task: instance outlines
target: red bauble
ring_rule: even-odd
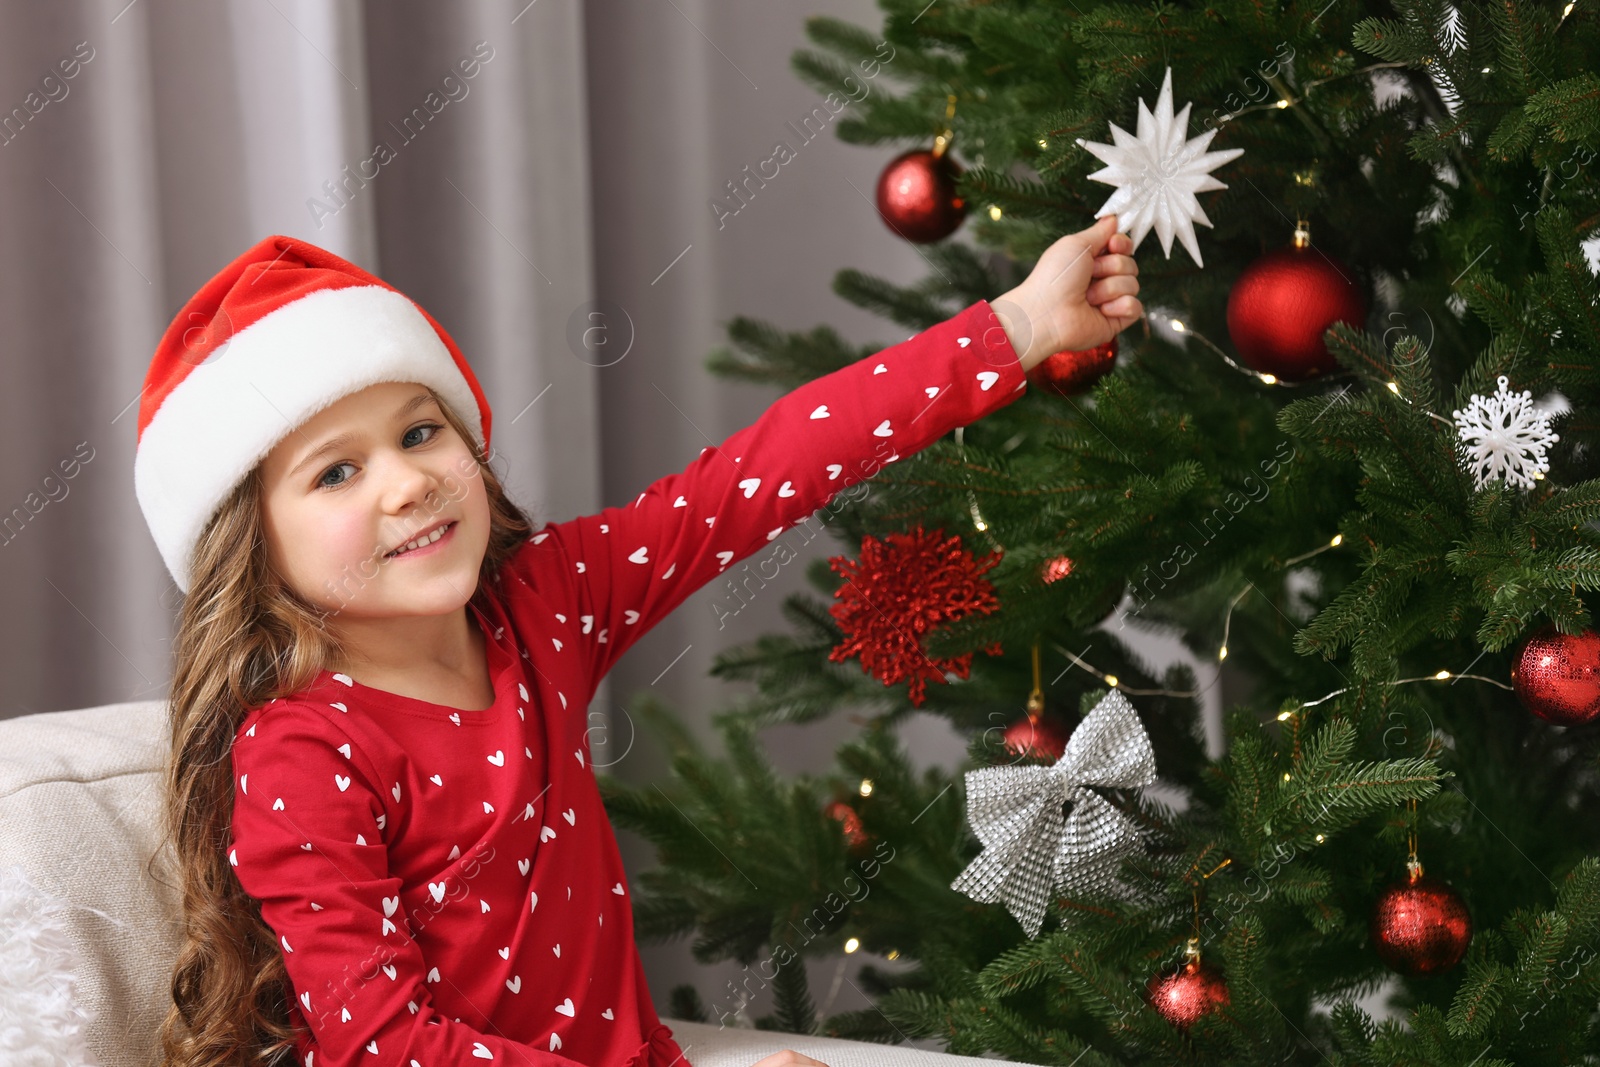
[[[956,193],[956,182],[962,170],[949,155],[926,149],[914,149],[899,155],[888,164],[880,176],[876,190],[877,207],[883,220],[896,234],[913,243],[930,243],[946,237],[959,227],[966,215],[966,204]]]
[[[1334,370],[1338,365],[1324,343],[1323,334],[1337,320],[1361,328],[1366,324],[1366,301],[1350,270],[1318,248],[1308,246],[1277,249],[1259,258],[1242,272],[1230,292],[1226,315],[1231,341],[1246,365],[1261,373],[1271,374],[1284,381],[1300,381]]]
[[[1371,919],[1370,934],[1376,952],[1387,966],[1398,973],[1413,977],[1436,974],[1452,967],[1463,957],[1471,938],[1472,926],[1469,914],[1460,896],[1446,883],[1426,876],[1418,875],[1388,886],[1378,897]]]
[[[848,846],[853,849],[865,845],[869,840],[858,814],[849,804],[843,801],[834,801],[824,809],[826,815],[839,821],[842,825],[842,831]]]
[[[1055,760],[1059,760],[1067,744],[1069,733],[1057,720],[1041,715],[1037,717],[1025,715],[1009,725],[1004,734],[1004,746],[1014,754]]]
[[[1576,635],[1565,635],[1547,626],[1530,637],[1515,654],[1511,674],[1516,692],[1528,711],[1545,720],[1562,725],[1577,725],[1593,721],[1600,712],[1600,636],[1590,629]]]
[[[1048,357],[1027,373],[1029,383],[1062,396],[1073,396],[1085,392],[1114,367],[1118,349],[1117,339],[1114,335],[1106,344],[1087,349],[1058,352]]]
[[[1074,565],[1071,559],[1065,556],[1059,556],[1048,561],[1041,569],[1041,576],[1044,584],[1050,584],[1068,576],[1072,573]]]
[[[859,654],[864,672],[874,674],[887,686],[909,677],[909,698],[915,707],[924,702],[926,681],[944,683],[947,670],[964,679],[969,676],[972,653],[934,660],[924,649],[923,636],[938,625],[974,614],[991,614],[1000,607],[990,582],[980,576],[1000,562],[998,551],[978,559],[961,547],[960,536],[944,537],[942,531],[925,532],[919,526],[911,532],[888,534],[882,541],[869,535],[863,538],[859,563],[841,556],[829,558],[830,567],[844,579],[829,610],[846,637],[829,654],[834,663]],[[989,656],[1001,653],[998,643],[984,650]]]
[[[1229,990],[1221,974],[1202,961],[1188,961],[1176,973],[1152,975],[1147,988],[1149,1001],[1158,1013],[1171,1024],[1181,1030],[1186,1030],[1203,1016],[1229,1005]]]

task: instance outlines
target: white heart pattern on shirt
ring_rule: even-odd
[[[347,776],[343,776],[335,774],[334,778],[339,791],[343,792],[347,790],[351,782],[351,778]]]
[[[570,997],[567,997],[562,1004],[556,1006],[555,1010],[569,1017],[575,1017],[575,1007]]]
[[[494,754],[486,757],[490,763],[498,767],[504,765],[504,757],[503,750],[497,750]]]
[[[243,793],[248,794],[247,782],[248,776],[248,772],[240,777],[240,785]]]
[[[546,841],[556,836],[556,831],[548,826],[541,826],[540,837],[541,842]]]
[[[829,417],[830,413],[826,403],[814,409],[809,416],[812,420],[824,419]]]
[[[400,801],[401,795],[401,788],[400,783],[396,782],[392,788],[391,792],[396,802]]]
[[[648,563],[647,546],[641,546],[628,556],[629,561],[633,563],[642,565]]]
[[[310,997],[308,990],[307,992],[302,992],[300,996],[301,1001],[307,1011],[311,1010]]]
[[[435,967],[431,968],[427,977],[426,981],[430,983],[437,982],[440,980],[440,973],[436,965]]]
[[[480,1042],[473,1042],[473,1054],[475,1058],[489,1059],[493,1060],[493,1054],[487,1047]]]
[[[369,1053],[377,1054],[379,1050],[375,1038],[367,1044],[366,1048]]]
[[[351,757],[351,747],[349,743],[346,743],[338,747],[338,751],[347,759]]]
[[[442,900],[446,889],[446,882],[441,881],[436,883],[430,881],[428,884],[429,891],[435,902]]]
[[[887,368],[884,364],[880,363],[874,368],[873,374],[875,375],[885,373],[887,372]]]
[[[392,917],[398,907],[400,900],[399,895],[382,898],[383,909],[386,917]]]
[[[550,536],[548,532],[540,532],[532,537],[530,540],[532,544],[539,544],[541,543]]]
[[[442,776],[435,774],[428,779],[438,786],[442,786]]]
[[[721,551],[716,554],[721,563],[724,568],[730,564],[734,556],[734,552],[730,551]]]
[[[570,808],[561,814],[568,821],[569,825],[575,825],[575,808]]]
[[[509,946],[501,948],[498,952],[502,959],[509,959]]]
[[[460,725],[461,721],[460,717],[458,713],[452,713],[449,717],[454,724]]]
[[[492,813],[494,809],[490,802],[486,801],[482,801],[485,814],[486,813]]]
[[[614,1018],[613,1009],[609,1008],[601,1013],[603,1017],[609,1020]]]
[[[520,992],[520,976],[515,976],[511,979],[507,979],[505,983],[508,989],[515,994]]]
[[[382,970],[391,981],[397,981],[397,969],[392,965],[383,965]]]
[[[347,709],[346,705],[340,702],[331,702],[330,706],[338,710],[342,713],[347,713]]]
[[[530,912],[536,909],[538,901],[538,893],[530,891]]]
[[[639,620],[640,616],[639,612],[630,609],[624,611],[624,620],[626,624],[634,624]]]
[[[977,373],[976,378],[980,384],[982,391],[988,391],[998,381],[999,373],[992,371],[985,371]]]
[[[748,478],[742,480],[738,483],[738,487],[744,492],[744,496],[748,499],[752,497],[760,484],[760,478]]]
[[[277,811],[284,810],[285,807],[282,798],[278,798],[275,802],[272,810]]]
[[[957,339],[958,346],[964,349],[969,346],[971,339],[968,337],[961,337]]]
[[[331,676],[336,680],[347,686],[353,686],[353,679],[349,675],[342,673],[336,673]]]
[[[781,526],[768,532],[765,539],[770,542],[775,539],[782,533],[783,529]]]
[[[885,419],[874,429],[873,434],[880,437],[887,437],[892,436],[893,431],[890,427],[890,420]]]
[[[781,498],[785,498],[795,496],[797,491],[793,487],[792,482],[786,480],[777,491],[777,495]]]
[[[526,877],[530,867],[530,858],[525,858],[517,861],[520,873]]]
[[[518,690],[520,698],[524,701],[529,700],[529,694],[524,684],[520,682],[518,684]]]
[[[828,474],[829,480],[835,480],[842,474],[843,468],[841,464],[829,464],[826,468]]]
[[[625,891],[622,883],[618,882],[612,887],[612,893],[619,895],[624,895]]]
[[[558,943],[553,946],[553,951],[555,956],[559,958],[561,954],[561,947],[559,943]]]
[[[562,1047],[562,1042],[560,1036],[553,1031],[550,1036],[550,1051],[554,1051]]]

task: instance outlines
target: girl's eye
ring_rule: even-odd
[[[410,430],[406,430],[405,436],[399,439],[403,441],[420,430],[435,430],[426,437],[422,438],[422,442],[416,442],[419,446],[423,442],[429,442],[438,436],[439,431],[446,428],[435,422],[422,422],[421,426],[413,426]]]
[[[322,471],[322,477],[318,478],[317,483],[318,490],[329,490],[345,482],[349,482],[349,478],[339,478],[338,482],[328,482],[328,476],[341,467],[355,467],[351,462],[340,462]]]

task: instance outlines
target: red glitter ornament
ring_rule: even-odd
[[[869,535],[863,539],[859,563],[840,556],[829,559],[830,567],[844,579],[829,610],[846,637],[829,655],[835,663],[859,654],[864,670],[890,685],[909,678],[909,698],[915,707],[924,702],[927,680],[944,683],[947,670],[964,679],[969,676],[972,653],[938,659],[929,658],[922,637],[936,626],[974,614],[991,614],[1000,607],[991,584],[981,576],[1001,560],[998,551],[977,560],[961,546],[960,536],[943,537],[943,531],[924,532],[920,526],[911,532],[890,533],[881,541]],[[1000,655],[999,644],[984,650],[988,655]]]
[[[1575,635],[1562,634],[1549,626],[1534,633],[1515,654],[1511,674],[1515,690],[1526,709],[1536,716],[1560,725],[1577,725],[1593,721],[1600,712],[1600,635],[1589,629]]]
[[[1366,323],[1366,300],[1350,269],[1309,244],[1309,234],[1303,229],[1296,232],[1296,244],[1269,252],[1248,266],[1237,279],[1229,294],[1226,315],[1229,334],[1244,363],[1255,370],[1292,383],[1336,370],[1338,364],[1327,348],[1322,334],[1338,320],[1360,328]]]
[[[842,831],[848,846],[853,849],[860,847],[868,843],[869,839],[858,814],[849,804],[841,800],[830,803],[824,810],[826,815],[839,821],[842,825]]]
[[[1230,1000],[1226,982],[1218,971],[1202,961],[1195,943],[1191,942],[1185,962],[1176,973],[1158,973],[1150,978],[1147,988],[1148,999],[1152,1006],[1170,1024],[1185,1031],[1203,1016],[1226,1007]]]
[[[1072,573],[1074,565],[1071,559],[1065,556],[1060,556],[1049,560],[1043,567],[1041,571],[1042,580],[1046,585],[1066,577]]]
[[[1118,350],[1117,339],[1114,335],[1106,344],[1087,349],[1056,352],[1027,372],[1026,378],[1032,384],[1060,396],[1073,396],[1085,392],[1114,367]]]
[[[1375,950],[1386,966],[1399,973],[1412,977],[1436,974],[1452,967],[1461,960],[1470,942],[1472,931],[1470,916],[1459,894],[1446,883],[1423,875],[1421,865],[1414,865],[1407,880],[1390,885],[1378,896],[1371,919],[1370,934]]]
[[[883,221],[899,236],[912,243],[931,243],[946,237],[959,227],[966,215],[966,204],[956,193],[956,184],[962,169],[944,152],[942,143],[934,149],[914,149],[895,157],[882,172],[876,187],[876,204]]]
[[[1066,746],[1069,734],[1056,719],[1040,715],[1024,715],[1007,727],[1003,736],[1005,747],[1015,755],[1059,760]]]

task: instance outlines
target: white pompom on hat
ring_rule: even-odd
[[[134,474],[137,499],[163,559],[182,593],[189,592],[193,551],[202,531],[237,484],[294,428],[338,399],[382,381],[415,382],[431,387],[466,424],[480,447],[488,448],[491,410],[475,375],[450,336],[425,310],[381,279],[319,247],[289,236],[273,235],[261,240],[226,266],[188,300],[165,331],[148,371],[141,399]]]

